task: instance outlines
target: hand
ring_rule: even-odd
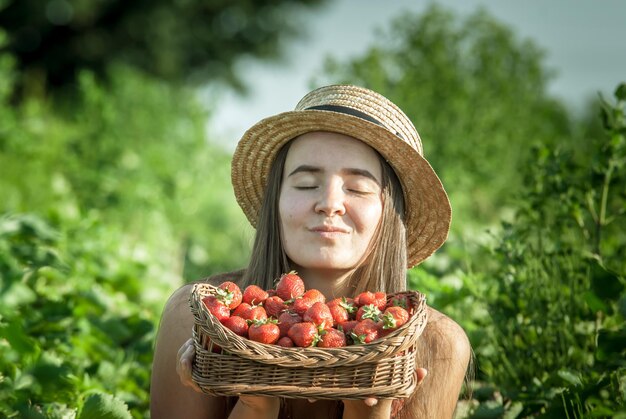
[[[231,417],[252,417],[261,419],[262,418],[275,418],[278,416],[280,408],[280,400],[275,397],[240,395],[238,402],[233,410]]]
[[[192,365],[195,355],[195,349],[192,338],[190,338],[180,348],[177,355],[177,359],[176,370],[183,385],[189,387],[198,392],[202,392],[196,383],[192,380]]]
[[[374,397],[369,397],[363,400],[344,400],[344,419],[349,418],[362,418],[366,417],[375,418],[388,418],[391,413],[391,409],[392,399],[384,399],[380,400]],[[417,379],[417,385],[421,384],[427,374],[427,370],[423,368],[416,369]]]
[[[245,417],[249,413],[253,413],[257,418],[268,417],[273,418],[277,416],[280,408],[280,403],[279,398],[242,395],[239,400],[233,411],[238,413]],[[202,392],[198,385],[192,380],[192,365],[195,355],[195,350],[192,337],[182,345],[177,354],[177,362],[176,369],[182,384],[193,389],[197,392]]]

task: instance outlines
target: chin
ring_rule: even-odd
[[[329,270],[345,271],[354,267],[354,264],[347,263],[343,261],[329,260],[319,260],[315,261],[311,261],[301,266],[306,266],[310,269]]]

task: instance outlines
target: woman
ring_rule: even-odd
[[[244,134],[233,156],[232,179],[237,201],[257,231],[250,262],[246,270],[215,276],[208,280],[215,284],[228,280],[237,282],[243,287],[254,282],[267,290],[282,273],[296,269],[308,288],[317,288],[328,297],[355,295],[363,290],[394,292],[406,290],[406,270],[430,256],[447,238],[451,214],[448,198],[437,176],[422,155],[421,141],[409,118],[390,101],[375,92],[354,86],[337,85],[323,87],[307,94],[295,109],[260,121]],[[305,400],[244,396],[233,398],[210,397],[199,392],[191,380],[190,367],[194,354],[190,339],[193,319],[187,303],[191,287],[187,285],[176,291],[166,304],[156,344],[151,389],[151,412],[153,418],[274,418],[278,417],[409,418],[445,418],[452,417],[470,358],[471,350],[465,332],[452,320],[430,307],[427,326],[419,339],[417,375],[420,383],[413,395],[404,401],[377,400],[375,394],[364,401],[318,401],[312,406]]]

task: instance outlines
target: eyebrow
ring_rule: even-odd
[[[343,174],[362,176],[370,179],[380,185],[380,181],[369,171],[364,169],[352,168],[345,168],[341,170],[342,175]],[[324,171],[320,167],[308,165],[300,165],[290,173],[287,177],[303,172],[312,173],[320,173]]]

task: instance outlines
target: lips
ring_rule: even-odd
[[[324,233],[349,233],[349,230],[345,228],[336,226],[331,226],[324,225],[320,226],[316,226],[309,229],[310,231]]]

